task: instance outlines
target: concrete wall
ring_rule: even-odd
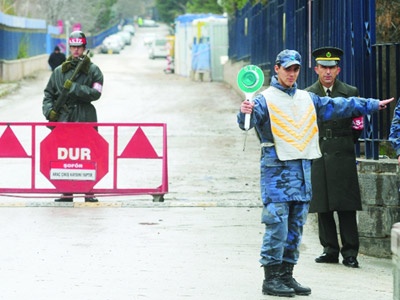
[[[44,55],[40,55],[25,59],[11,60],[12,61],[6,60],[0,60],[0,82],[9,82],[21,80],[23,78],[29,76],[33,74],[39,70],[45,70],[49,68],[47,60],[49,55],[45,54]]]
[[[387,159],[376,161],[358,159],[358,170],[363,208],[358,214],[358,220],[360,240],[360,252],[369,255],[377,257],[391,257],[390,243],[392,225],[400,221],[399,179],[399,169],[397,160],[393,159]]]

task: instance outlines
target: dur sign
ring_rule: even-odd
[[[57,153],[58,153],[57,158],[60,160],[70,159],[71,160],[89,160],[91,159],[90,152],[91,152],[89,148],[69,148],[59,147]]]
[[[60,124],[40,143],[40,155],[41,159],[40,168],[41,173],[56,187],[59,192],[68,192],[85,193],[90,192],[93,188],[108,172],[108,166],[109,144],[92,126],[83,126],[78,123],[69,123],[67,124]]]

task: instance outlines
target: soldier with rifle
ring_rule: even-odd
[[[98,100],[101,96],[103,84],[103,75],[99,67],[92,62],[88,56],[88,51],[84,54],[87,42],[85,34],[81,31],[73,31],[69,37],[69,43],[70,55],[64,63],[52,73],[50,78],[44,91],[44,96],[42,106],[43,115],[51,122],[97,122],[97,115],[96,110],[91,102]],[[55,199],[56,202],[73,202],[73,197],[72,193],[68,193],[62,195],[59,199]],[[98,201],[93,194],[85,194],[85,202],[96,202]]]

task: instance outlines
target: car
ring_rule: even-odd
[[[112,36],[107,36],[103,41],[99,49],[101,54],[102,53],[114,54],[118,54],[121,52],[122,48],[120,39],[118,39]]]
[[[150,59],[161,58],[166,58],[169,52],[169,50],[167,46],[168,41],[166,37],[155,37],[151,42],[149,45],[149,57]]]
[[[144,19],[141,25],[141,27],[157,27],[160,25],[154,20],[148,19]]]
[[[120,36],[121,36],[123,40],[125,45],[131,45],[131,34],[127,31],[120,31],[116,34]]]
[[[118,43],[120,44],[121,49],[124,49],[125,45],[125,42],[122,36],[121,36],[116,33],[114,34],[109,35],[106,39],[110,39],[114,40]]]
[[[143,35],[143,42],[144,46],[145,46],[149,47],[157,35],[154,33],[147,33]]]
[[[132,37],[133,36],[135,35],[135,28],[134,26],[130,24],[127,24],[122,27],[122,31],[126,31],[130,33]]]

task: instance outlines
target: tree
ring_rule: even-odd
[[[83,1],[79,0],[69,0],[68,2],[64,0],[15,0],[11,1],[7,0],[0,0],[4,3],[8,2],[12,2],[15,11],[15,15],[23,17],[43,19],[50,25],[56,25],[58,20],[62,20],[71,24],[76,23],[81,23],[82,29],[86,32],[96,32],[108,28],[117,22],[120,14],[115,10],[115,5],[118,0],[87,0]]]
[[[186,6],[187,6],[187,12],[190,13],[203,13],[222,14],[223,12],[223,6],[219,5],[217,0],[193,0],[192,2],[188,2]]]
[[[91,29],[90,30],[94,32],[98,32],[105,29],[109,28],[110,26],[111,25],[119,20],[119,16],[113,9],[113,7],[117,1],[118,0],[103,0],[101,4],[101,2],[97,2],[96,8],[91,12],[97,12],[97,17]]]
[[[400,40],[400,28],[398,27],[400,23],[400,16],[398,12],[400,11],[400,0],[390,0],[392,1],[384,0],[376,0],[376,39],[378,43],[399,42]]]
[[[220,3],[223,7],[225,12],[226,12],[229,14],[234,14],[235,11],[238,10],[242,9],[249,1],[250,0],[219,0]],[[252,2],[254,2],[253,0]]]
[[[156,7],[158,11],[161,21],[163,21],[166,23],[173,23],[174,20],[177,16],[181,15],[186,14],[186,4],[191,0],[157,0],[156,3]]]
[[[133,17],[133,16],[137,16],[144,15],[146,11],[146,6],[144,1],[121,0],[120,0],[118,0],[116,4],[116,8],[117,12],[119,12],[122,18],[129,19]]]
[[[206,13],[223,14],[223,8],[220,0],[156,0],[156,6],[161,20],[167,23],[172,23],[177,16],[186,14],[187,13]]]
[[[15,5],[14,1],[10,0],[0,0],[0,11],[6,14],[13,15],[15,14]]]

